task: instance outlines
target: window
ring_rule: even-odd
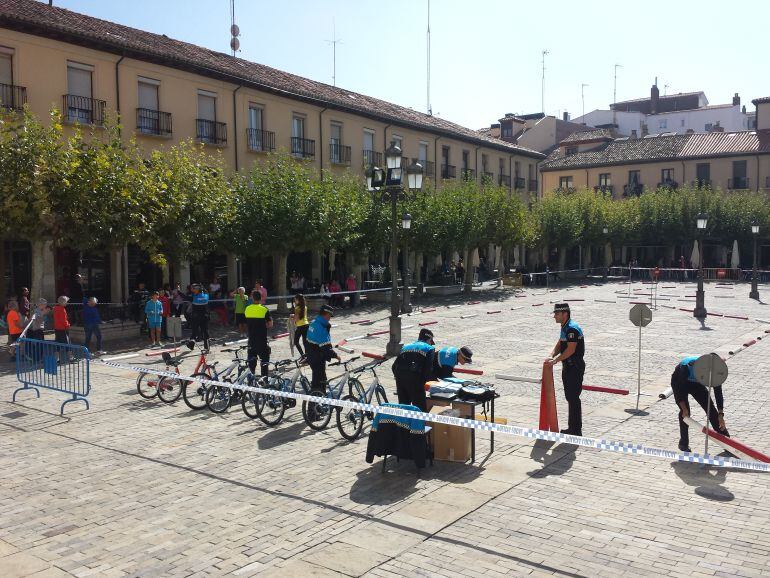
[[[72,62],[67,62],[67,81],[68,85],[67,92],[67,120],[71,122],[77,122],[89,124],[93,121],[93,112],[94,104],[92,98],[92,75],[94,67],[90,65]]]
[[[713,128],[713,124],[711,123],[706,123],[704,127],[704,130],[707,132],[711,132]]]
[[[306,146],[305,133],[305,117],[301,115],[295,114],[292,117],[292,126],[291,149],[292,155],[299,157],[314,156],[310,154],[310,147]]]
[[[255,130],[259,131],[263,130],[263,116],[264,112],[262,106],[255,104],[250,104],[248,114],[249,128]]]
[[[247,132],[249,150],[258,152],[273,150],[275,145],[274,140],[274,134],[264,131],[264,110],[262,105],[253,103],[249,103],[248,116],[248,128]]]
[[[486,154],[482,154],[482,169],[484,173],[488,173],[488,157]]]
[[[446,146],[442,146],[442,165],[447,166],[449,165],[450,147]]]
[[[698,163],[696,166],[696,186],[702,187],[710,184],[710,163]]]
[[[515,175],[516,179],[518,179],[520,175],[520,161],[515,161],[514,163]]]
[[[564,176],[559,178],[559,188],[564,190],[573,189],[573,176]]]
[[[159,112],[159,88],[160,82],[156,80],[140,77],[138,78],[138,102],[137,125],[138,130],[143,133],[159,135],[161,132],[161,124]]]
[[[375,135],[374,131],[368,130],[365,129],[363,135],[363,149],[366,151],[374,151],[374,141]]]
[[[427,168],[425,164],[428,159],[428,143],[420,142],[419,145],[418,161],[422,164],[424,169]]]
[[[13,50],[5,48],[0,46],[0,84],[11,85],[13,84]]]
[[[660,119],[659,122],[659,128],[662,129],[666,129],[667,127],[667,119]]]
[[[732,172],[733,176],[732,181],[728,188],[737,189],[745,189],[749,188],[749,185],[747,177],[747,160],[741,160],[739,161],[733,161],[732,166]]]
[[[499,173],[500,175],[504,175],[505,173],[505,159],[501,158],[499,160]]]
[[[330,126],[330,161],[333,163],[340,164],[342,160],[342,123],[333,122]]]
[[[578,150],[577,146],[566,147],[566,156],[570,156],[576,154],[577,154]]]
[[[632,186],[636,186],[640,184],[640,171],[638,170],[630,170],[628,176],[628,184]]]
[[[603,174],[599,174],[599,186],[602,187],[607,187],[611,186],[611,174],[609,173],[601,173]]]
[[[466,171],[469,167],[469,151],[463,149],[462,154],[462,169]]]
[[[214,122],[216,121],[216,94],[205,91],[198,91],[198,119]]]
[[[292,138],[299,139],[305,139],[305,117],[295,115],[292,119]]]
[[[665,184],[674,182],[674,169],[669,168],[667,169],[661,169],[661,182]]]
[[[402,150],[402,156],[403,154],[403,138],[400,136],[394,134],[391,139],[395,144],[398,147]]]
[[[13,87],[13,50],[0,46],[0,108],[9,108],[14,109],[19,108],[25,103],[25,97],[21,88]]]
[[[510,138],[513,136],[512,123],[504,123],[502,127],[502,137],[506,138]]]
[[[682,117],[681,122],[680,126],[682,127],[685,127],[685,119],[683,118]]]

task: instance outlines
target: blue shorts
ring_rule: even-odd
[[[148,319],[148,325],[149,329],[160,329],[162,325],[162,321],[160,320],[152,320]]]

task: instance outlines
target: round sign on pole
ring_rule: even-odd
[[[698,382],[705,386],[709,387],[709,379],[711,379],[710,387],[716,387],[720,386],[726,381],[728,374],[728,368],[725,362],[721,357],[714,353],[710,353],[702,356],[693,363],[693,371]]]
[[[652,312],[645,304],[636,304],[631,309],[629,313],[629,319],[636,327],[646,327],[652,320]]]

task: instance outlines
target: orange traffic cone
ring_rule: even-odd
[[[552,366],[546,361],[543,366],[541,385],[540,415],[539,418],[539,429],[546,431],[559,432],[559,429],[555,396],[553,374]]]

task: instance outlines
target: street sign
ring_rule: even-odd
[[[714,353],[710,353],[702,356],[693,363],[693,368],[694,374],[699,383],[708,387],[717,387],[722,385],[728,377],[728,367],[721,357]]]
[[[652,320],[652,312],[645,304],[636,304],[631,309],[629,315],[630,320],[636,327],[646,327]]]

